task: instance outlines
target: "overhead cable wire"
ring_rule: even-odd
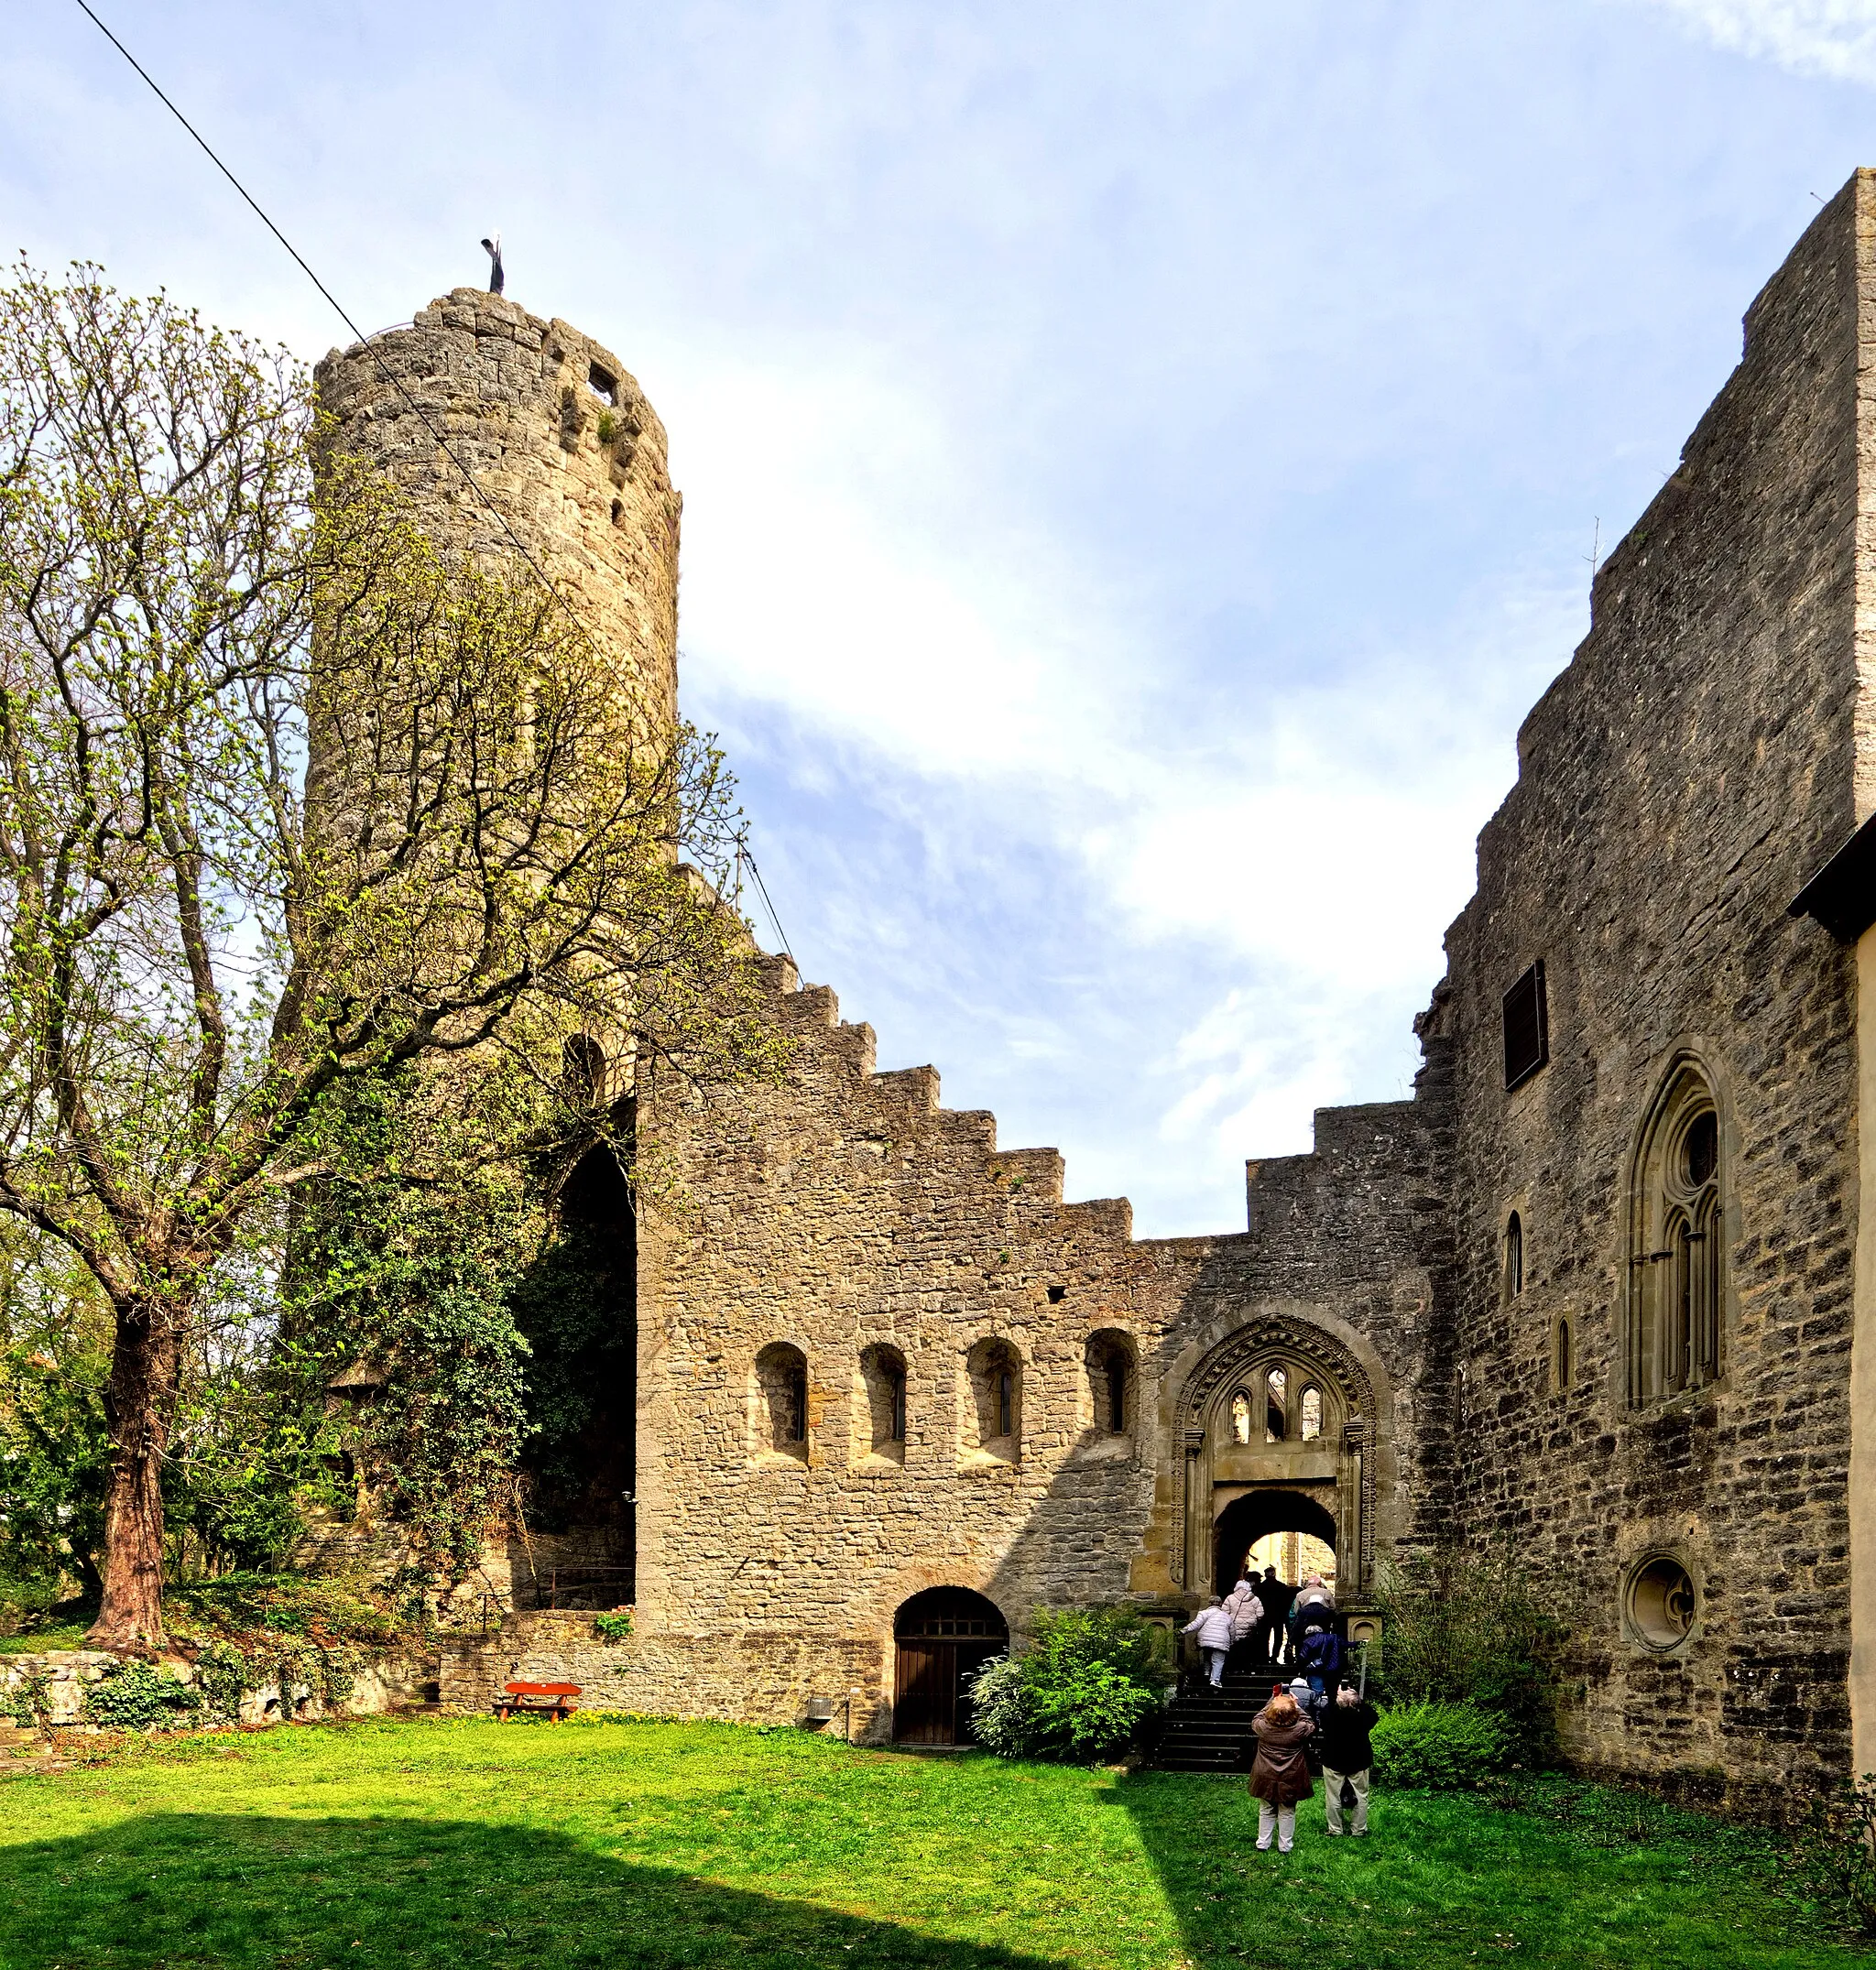
[[[741,851],[774,925],[783,953],[793,962],[791,949],[755,859],[745,844]]]
[[[548,574],[506,516],[476,479],[474,473],[386,361],[374,338],[366,337],[337,298],[207,140],[90,5],[88,0],[74,2],[166,108],[307,277],[360,344],[370,354],[386,381],[392,386],[505,533],[514,548],[583,637],[589,633],[559,587]],[[742,851],[787,955],[793,955],[755,860],[744,845]]]
[[[582,636],[589,634],[560,589],[540,565],[500,508],[476,480],[473,472],[384,359],[375,342],[365,337],[340,301],[196,127],[85,0],[74,1],[168,110],[310,279],[360,344],[371,354],[384,378],[394,387],[503,530],[522,558]]]

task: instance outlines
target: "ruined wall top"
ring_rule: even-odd
[[[420,311],[409,324],[328,354],[315,370],[319,402],[337,421],[337,447],[382,469],[413,498],[426,530],[446,550],[513,554],[505,531],[424,424],[427,418],[556,584],[652,718],[669,723],[676,709],[676,604],[681,497],[670,484],[666,430],[618,357],[563,321],[540,319],[511,301],[476,288],[458,288]]]

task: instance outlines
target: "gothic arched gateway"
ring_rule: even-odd
[[[1373,1578],[1376,1395],[1369,1375],[1346,1345],[1321,1327],[1300,1318],[1274,1317],[1251,1321],[1216,1345],[1187,1377],[1176,1408],[1182,1541],[1172,1557],[1174,1576],[1190,1593],[1208,1594],[1226,1584],[1216,1578],[1223,1546],[1254,1523],[1260,1531],[1295,1529],[1332,1536],[1343,1603],[1366,1595]]]

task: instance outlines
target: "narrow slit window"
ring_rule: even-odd
[[[1287,1377],[1284,1370],[1280,1367],[1271,1369],[1266,1378],[1266,1407],[1265,1435],[1267,1443],[1282,1443],[1288,1435],[1286,1399],[1287,1393]]]
[[[1320,1439],[1322,1433],[1323,1413],[1323,1399],[1320,1389],[1313,1386],[1303,1389],[1299,1407],[1300,1418],[1300,1434],[1303,1441],[1313,1442]]]

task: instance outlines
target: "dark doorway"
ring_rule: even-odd
[[[895,1618],[896,1668],[893,1740],[908,1744],[951,1745],[971,1741],[968,1682],[987,1661],[1008,1651],[1009,1630],[995,1605],[980,1595],[961,1588],[941,1587],[917,1594],[901,1605]]]
[[[1235,1584],[1248,1551],[1260,1539],[1272,1532],[1300,1532],[1322,1540],[1334,1552],[1337,1548],[1335,1515],[1312,1497],[1277,1485],[1249,1492],[1233,1500],[1219,1516],[1215,1530],[1214,1590],[1224,1595]]]
[[[636,1219],[631,1191],[615,1147],[604,1143],[590,1149],[568,1172],[556,1198],[557,1237],[519,1284],[514,1300],[517,1320],[531,1346],[526,1377],[531,1434],[523,1456],[529,1477],[529,1522],[537,1530],[605,1529],[613,1558],[605,1577],[588,1584],[606,1607],[632,1598],[636,1515],[637,1327],[636,1317]]]

